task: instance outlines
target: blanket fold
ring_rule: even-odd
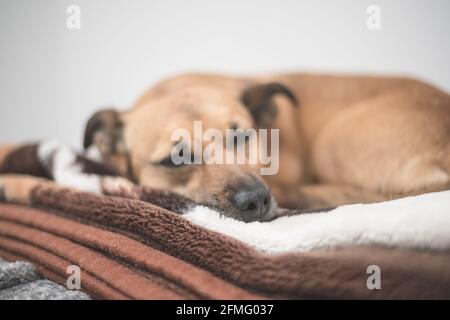
[[[104,299],[261,299],[272,298],[295,299],[315,298],[330,299],[450,299],[450,252],[446,250],[424,250],[382,247],[372,245],[275,254],[267,254],[229,236],[205,228],[188,220],[182,214],[193,204],[188,200],[168,192],[133,186],[103,195],[79,191],[42,180],[7,180],[12,184],[3,189],[0,184],[0,201],[22,201],[22,205],[0,202],[0,256],[11,261],[24,260],[35,264],[40,274],[64,286],[68,277],[67,266],[76,265],[81,268],[81,289],[95,298]],[[0,155],[0,173],[25,173],[48,178],[61,176],[57,169],[65,167],[40,158],[37,146],[15,150],[8,156]],[[381,272],[381,289],[369,288],[368,266],[376,266]],[[104,192],[102,182],[104,178],[76,175],[77,181],[89,182],[92,190]]]
[[[240,287],[263,296],[281,298],[450,298],[450,256],[448,252],[426,252],[370,247],[361,247],[293,254],[269,255],[259,252],[235,239],[196,226],[180,216],[157,206],[138,200],[95,195],[58,187],[38,187],[33,191],[32,200],[33,206],[49,209],[58,215],[125,235],[141,243],[206,270],[228,281],[230,285]],[[368,276],[366,270],[369,265],[379,265],[383,273],[383,290],[368,290],[366,281]]]
[[[42,274],[47,274],[49,269],[63,278],[67,279],[66,269],[70,265],[79,265],[82,271],[81,278],[84,289],[94,297],[99,298],[124,299],[190,299],[194,298],[231,299],[249,299],[258,297],[228,284],[206,272],[135,241],[127,237],[50,214],[39,210],[11,205],[2,205],[0,212],[0,250],[27,260],[43,267]],[[60,279],[51,279],[59,282]]]

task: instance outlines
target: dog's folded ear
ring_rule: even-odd
[[[277,95],[282,95],[289,99],[295,107],[298,105],[298,100],[291,90],[283,84],[276,82],[251,86],[244,91],[241,96],[241,102],[247,107],[254,119],[257,126],[261,128],[268,127],[276,117],[277,113],[277,108],[272,99]]]
[[[113,168],[122,176],[126,177],[129,179],[134,179],[131,166],[130,166],[128,150],[124,141],[123,134],[124,125],[123,120],[123,114],[113,109],[106,109],[97,112],[91,116],[86,125],[84,137],[84,148],[87,149],[92,146],[96,147],[100,154],[102,163]]]
[[[108,109],[99,111],[92,115],[86,125],[83,144],[85,149],[89,148],[91,145],[95,145],[103,156],[119,153],[123,153],[125,149],[122,136],[123,124],[118,111],[111,109]]]

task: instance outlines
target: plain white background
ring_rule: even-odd
[[[263,0],[259,1],[233,0],[222,1],[204,0],[127,0],[0,0],[0,143],[20,142],[45,138],[55,138],[80,148],[84,125],[90,114],[101,107],[112,105],[122,109],[128,108],[143,91],[161,78],[185,71],[212,71],[242,74],[287,71],[343,72],[410,75],[430,82],[446,90],[450,90],[449,36],[450,24],[450,1],[446,0],[352,0],[317,0],[313,1]],[[366,28],[367,8],[371,3],[381,7],[381,30],[370,30]],[[81,30],[67,30],[67,8],[72,3],[81,8]]]

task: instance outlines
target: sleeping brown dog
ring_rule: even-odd
[[[195,201],[217,209],[227,215],[245,221],[268,220],[273,217],[276,203],[283,207],[313,209],[357,202],[373,202],[448,188],[450,184],[450,95],[422,82],[404,78],[291,74],[257,77],[234,77],[204,74],[189,74],[179,76],[160,82],[144,94],[129,111],[122,113],[111,109],[97,112],[89,121],[86,128],[84,144],[86,148],[94,145],[99,149],[104,161],[119,170],[122,175],[141,185],[175,191]],[[170,159],[173,142],[170,138],[174,129],[184,128],[192,132],[194,120],[201,120],[205,128],[216,128],[224,131],[228,128],[279,128],[279,171],[276,175],[260,176],[256,166],[246,165],[173,164]]]

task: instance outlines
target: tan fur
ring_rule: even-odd
[[[32,176],[23,175],[17,174],[5,174],[0,176],[0,189],[3,195],[7,201],[16,203],[25,204],[30,204],[31,194],[34,189],[38,186],[56,186],[56,184],[49,180]]]
[[[141,154],[134,157],[134,167],[142,174],[138,183],[161,185],[168,188],[176,187],[166,176],[157,175],[145,166],[142,155],[149,156],[158,152],[167,153],[170,145],[154,147],[170,136],[170,131],[177,127],[190,126],[196,117],[212,127],[224,128],[229,121],[241,121],[244,126],[248,125],[248,119],[238,102],[238,98],[243,89],[253,83],[280,82],[292,90],[301,102],[301,106],[295,110],[286,99],[279,97],[277,103],[280,113],[272,127],[280,129],[280,169],[277,175],[264,177],[281,204],[294,206],[293,199],[298,199],[298,205],[312,207],[364,201],[368,202],[386,199],[448,187],[450,180],[450,98],[448,94],[419,81],[403,78],[294,74],[241,78],[215,75],[189,74],[162,81],[142,96],[131,111],[127,113],[125,123],[141,128],[132,130],[125,139],[133,145],[131,152]],[[218,166],[211,170],[204,168],[200,169],[202,180],[195,173],[186,188],[193,191],[179,190],[190,196],[197,195],[200,189],[217,188],[216,183],[225,185],[235,169],[224,166]],[[153,129],[135,124],[146,117],[148,123],[156,124]],[[159,121],[164,122],[164,126],[158,126]]]
[[[228,210],[230,205],[227,201],[227,187],[255,179],[261,180],[255,167],[231,165],[196,165],[172,169],[161,167],[158,162],[169,155],[173,144],[170,139],[173,129],[186,128],[192,132],[194,120],[202,120],[204,127],[224,130],[235,124],[244,129],[256,126],[252,117],[240,99],[243,91],[254,85],[274,82],[281,83],[291,90],[300,101],[300,107],[294,108],[290,100],[281,95],[274,97],[279,114],[270,127],[280,129],[280,166],[277,175],[262,177],[270,187],[276,199],[282,206],[312,208],[334,206],[347,203],[380,201],[425,192],[446,189],[450,186],[450,98],[448,94],[427,84],[407,78],[299,74],[272,75],[257,77],[237,77],[203,74],[185,74],[162,81],[146,92],[129,111],[120,114],[120,147],[103,149],[120,151],[103,155],[106,162],[114,164],[125,175],[139,184],[176,191],[196,201]],[[119,129],[109,129],[102,132],[115,132],[116,137]]]

